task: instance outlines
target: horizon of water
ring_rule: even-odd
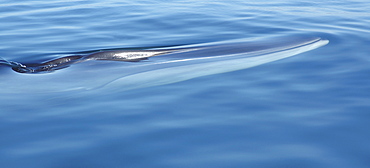
[[[93,95],[76,93],[30,94],[0,94],[0,167],[215,167],[326,167],[368,167],[370,150],[368,142],[370,136],[367,130],[370,107],[369,53],[370,35],[370,5],[364,0],[348,0],[334,1],[302,0],[298,1],[280,0],[269,2],[233,0],[229,1],[197,1],[193,0],[157,1],[144,0],[136,1],[58,1],[16,1],[4,0],[0,6],[0,57],[10,61],[29,62],[52,59],[66,54],[105,49],[187,45],[238,39],[256,39],[273,36],[286,36],[298,34],[321,37],[330,41],[327,46],[286,59],[243,70],[201,77],[176,83],[121,92],[97,92]],[[0,73],[8,73],[9,67],[0,67]],[[32,83],[25,82],[23,87],[34,87]]]

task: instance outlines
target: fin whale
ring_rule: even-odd
[[[0,65],[10,66],[14,71],[1,71],[0,75],[2,79],[0,83],[1,92],[5,93],[44,92],[55,92],[85,90],[106,89],[114,91],[120,91],[165,84],[177,82],[197,77],[249,68],[255,66],[289,57],[326,45],[330,41],[316,37],[276,37],[253,41],[235,41],[171,47],[140,50],[123,50],[103,51],[80,55],[75,55],[58,58],[40,63],[25,64],[4,60],[0,60]]]

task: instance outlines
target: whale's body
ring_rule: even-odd
[[[112,91],[121,91],[177,82],[197,77],[243,69],[289,57],[314,49],[327,44],[329,40],[313,37],[282,37],[258,40],[253,42],[231,42],[211,43],[199,45],[189,45],[189,46],[161,48],[145,50],[125,50],[105,51],[97,52],[81,56],[72,56],[60,58],[43,63],[32,65],[29,69],[35,69],[44,66],[40,71],[47,71],[52,73],[41,73],[37,74],[23,73],[16,72],[5,66],[1,66],[0,76],[1,80],[0,85],[0,93],[37,93],[70,91],[104,89]],[[101,60],[117,60],[115,61],[99,61]]]

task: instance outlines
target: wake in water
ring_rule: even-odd
[[[14,69],[17,69],[14,71],[20,72],[23,70],[21,69],[25,69],[22,71],[28,71],[28,68],[24,65],[20,63],[11,61],[8,61],[4,59],[1,56],[0,58],[0,65],[3,65],[11,67]]]

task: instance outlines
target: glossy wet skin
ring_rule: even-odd
[[[110,89],[116,91],[120,91],[165,84],[177,82],[197,77],[214,74],[228,72],[247,68],[274,61],[285,58],[320,47],[329,42],[320,38],[312,37],[285,37],[283,38],[271,38],[254,41],[223,42],[179,47],[169,48],[156,48],[145,50],[119,50],[96,52],[84,55],[75,55],[53,59],[42,63],[28,64],[25,65],[9,61],[3,61],[2,64],[12,67],[13,73],[6,71],[1,74],[3,81],[0,85],[4,92],[54,92],[84,90],[93,90],[99,88]],[[27,86],[25,83],[32,84]]]
[[[120,50],[106,51],[94,52],[89,54],[83,55],[75,55],[58,58],[44,62],[40,63],[23,64],[21,63],[2,60],[4,65],[11,66],[14,71],[21,73],[42,73],[51,72],[65,68],[69,67],[70,65],[87,61],[96,60],[122,61],[125,62],[137,62],[148,59],[151,57],[163,55],[174,54],[181,55],[181,53],[185,54],[189,58],[193,58],[187,54],[195,51],[194,56],[199,57],[207,56],[226,55],[234,53],[252,52],[257,51],[261,51],[265,50],[269,48],[276,48],[276,44],[269,42],[265,42],[265,44],[238,43],[234,43],[219,45],[215,45],[192,47],[185,47],[173,49],[161,49],[139,50]],[[286,41],[286,46],[294,47],[294,45],[288,43],[295,42],[292,40],[290,41]],[[320,39],[313,38],[311,39],[307,39],[308,44],[309,43]],[[300,41],[296,44],[301,44],[305,41]]]
[[[178,52],[181,50],[174,50],[168,49],[170,50],[130,50],[106,51],[98,52],[86,55],[75,55],[63,57],[55,59],[41,63],[26,64],[11,62],[5,62],[5,65],[11,66],[14,71],[21,73],[37,73],[50,72],[61,69],[66,68],[73,64],[91,60],[104,60],[117,61],[132,62],[136,62],[147,59],[154,56],[176,52]],[[187,49],[181,49],[182,51]]]

